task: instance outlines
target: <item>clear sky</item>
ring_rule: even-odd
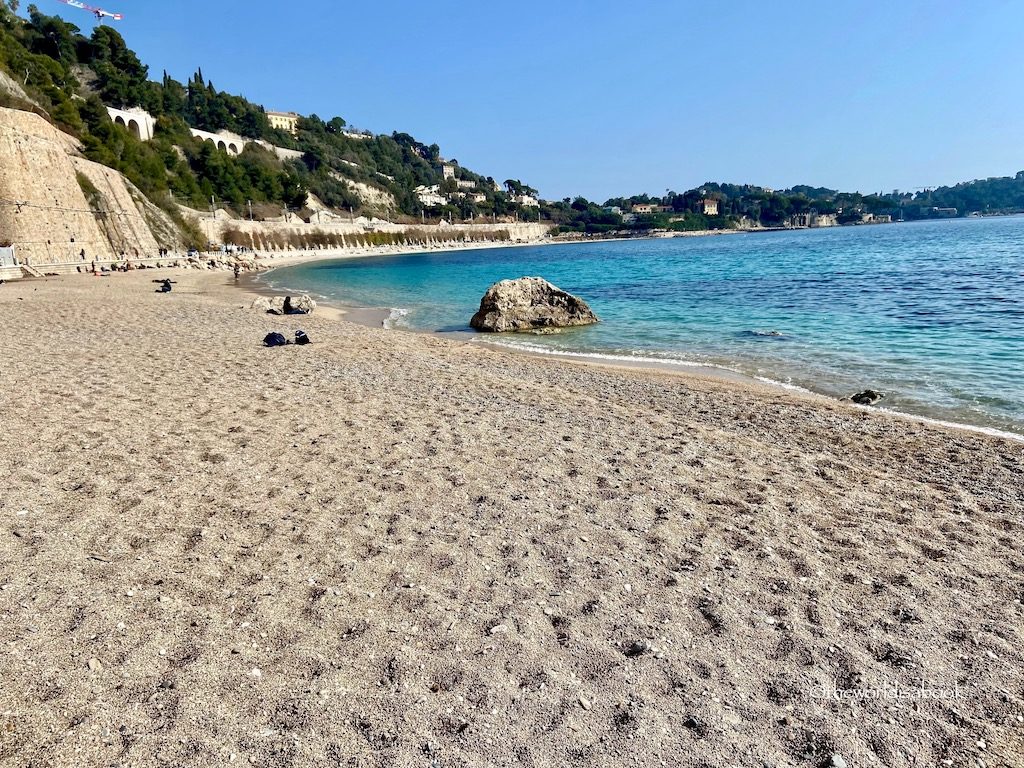
[[[551,199],[580,194],[600,201],[613,196],[689,189],[706,181],[748,182],[776,188],[807,184],[865,192],[920,187],[1015,173],[1024,167],[1024,1],[855,3],[658,0],[561,0],[557,2],[333,1],[87,0],[127,16],[116,26],[158,79],[163,68],[182,82],[199,66],[218,89],[239,93],[267,108],[344,117],[351,124],[377,132],[406,131],[427,144],[437,142],[445,156],[499,180],[520,178]],[[60,14],[89,31],[90,16],[50,0],[34,0],[43,12]]]

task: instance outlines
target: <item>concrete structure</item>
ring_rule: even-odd
[[[219,149],[233,155],[237,155],[241,153],[247,143],[252,141],[239,135],[225,131],[214,133],[208,132],[193,128],[189,128],[192,136],[212,143]]]
[[[816,228],[833,227],[838,226],[837,214],[819,214],[815,212],[807,212],[809,213],[796,214],[790,217],[787,226],[795,228]]]
[[[264,140],[260,139],[251,141],[252,142],[275,154],[280,160],[289,160],[300,159],[303,155],[303,151],[295,150],[279,147]],[[348,164],[358,167],[353,163]],[[251,140],[245,139],[247,143]]]
[[[289,132],[293,135],[297,135],[297,122],[300,116],[296,113],[290,112],[266,111],[271,127]]]
[[[513,197],[512,201],[524,207],[539,207],[540,203],[538,199],[530,195],[523,194]]]
[[[860,223],[865,224],[891,223],[892,219],[891,215],[885,214],[862,213]],[[955,211],[957,209],[951,209]]]
[[[455,179],[455,166],[450,164],[442,164],[442,174],[444,180]]]
[[[698,203],[698,208],[701,213],[707,216],[719,216],[719,202],[717,199],[709,198],[704,198]]]
[[[475,181],[469,180],[463,180],[459,179],[461,180],[457,180],[457,185],[460,190],[472,190],[477,186]]]
[[[620,206],[605,206],[602,210],[606,213],[618,215],[622,215],[623,212]]]
[[[131,134],[142,141],[149,141],[153,139],[155,130],[155,118],[146,111],[139,108],[123,110],[107,107],[107,112],[114,123],[126,128]]]

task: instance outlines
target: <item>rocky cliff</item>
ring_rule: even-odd
[[[177,229],[169,216],[151,203],[121,173],[82,158],[76,141],[33,113],[0,107],[0,244],[13,243],[20,261],[35,265],[79,263],[115,259],[124,253],[130,257],[153,257],[161,247],[180,249]]]

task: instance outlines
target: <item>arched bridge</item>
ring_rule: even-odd
[[[156,119],[144,110],[136,108],[124,110],[107,107],[108,114],[113,122],[127,129],[133,136],[142,141],[148,141],[153,139]]]

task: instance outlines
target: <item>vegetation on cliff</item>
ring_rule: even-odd
[[[114,28],[99,25],[87,39],[75,25],[30,6],[22,20],[0,1],[0,66],[23,84],[31,100],[0,93],[0,104],[38,112],[82,141],[87,157],[121,171],[149,197],[170,210],[172,201],[204,209],[214,202],[247,213],[250,200],[257,210],[279,214],[282,208],[301,209],[312,192],[327,206],[359,213],[364,206],[354,184],[366,184],[392,196],[398,208],[393,213],[417,217],[424,213],[455,218],[513,215],[520,208],[494,180],[457,166],[456,179],[444,179],[439,146],[422,144],[406,133],[374,136],[349,130],[346,121],[338,116],[325,121],[314,115],[299,120],[296,135],[272,127],[263,108],[241,97],[219,91],[199,71],[184,85],[165,73],[158,82],[149,79],[149,71]],[[227,131],[302,153],[300,158],[285,161],[260,144],[248,143],[238,156],[230,155],[189,134],[190,127],[211,132]],[[110,120],[105,107],[142,108],[157,118],[154,140],[143,142]],[[425,210],[414,190],[420,185],[458,192],[458,180],[475,182],[475,200],[464,194],[458,203]]]

